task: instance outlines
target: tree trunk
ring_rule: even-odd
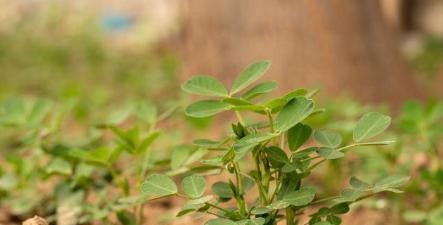
[[[283,92],[294,88],[319,86],[325,96],[349,93],[363,101],[388,102],[394,106],[406,99],[421,96],[420,90],[401,57],[395,31],[386,26],[377,1],[369,0],[360,1],[352,0],[227,0],[220,1],[199,0],[189,0],[185,2],[183,44],[184,67],[183,72],[185,78],[195,74],[211,74],[216,76],[226,84],[232,82],[233,78],[247,65],[259,59],[269,59],[274,63],[267,77],[278,81]]]

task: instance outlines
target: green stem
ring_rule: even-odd
[[[243,118],[239,112],[237,111],[235,111],[235,114],[237,118],[241,125],[245,126],[246,124]]]
[[[238,163],[234,163],[234,171],[236,178],[237,188],[238,196],[237,200],[238,206],[240,210],[240,214],[244,216],[247,216],[248,212],[246,202],[244,198],[244,191],[243,182],[241,177],[240,170]]]
[[[289,225],[296,225],[294,219],[295,221],[295,216],[293,207],[289,206],[291,207],[286,208],[286,224]]]

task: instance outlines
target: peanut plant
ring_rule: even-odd
[[[285,221],[287,225],[309,224],[314,225],[334,225],[341,224],[340,215],[347,213],[350,209],[350,205],[381,192],[401,192],[398,188],[408,181],[409,177],[401,175],[385,177],[373,183],[369,183],[355,177],[350,178],[349,187],[345,187],[341,192],[334,196],[319,197],[317,190],[310,182],[311,172],[327,161],[345,157],[347,152],[360,146],[387,145],[394,141],[377,141],[372,139],[387,129],[391,121],[390,117],[376,112],[370,112],[362,116],[353,129],[353,143],[342,146],[342,137],[334,131],[321,129],[314,129],[308,125],[307,120],[325,110],[316,106],[313,99],[318,90],[297,89],[282,96],[263,100],[263,96],[277,89],[276,81],[264,81],[245,91],[245,89],[262,77],[272,64],[268,61],[260,61],[247,67],[235,80],[229,91],[217,80],[210,76],[195,76],[181,86],[185,92],[211,98],[198,101],[186,107],[185,112],[188,116],[198,118],[209,117],[227,111],[233,112],[238,120],[232,124],[232,133],[221,140],[198,139],[192,143],[199,148],[207,150],[210,154],[193,170],[188,170],[179,188],[169,176],[162,174],[154,174],[147,177],[141,186],[142,195],[147,199],[153,199],[170,196],[178,196],[188,200],[177,216],[181,216],[195,212],[212,215],[216,218],[206,221],[206,225],[274,225],[281,221]],[[227,179],[214,183],[211,188],[212,194],[205,195],[208,191],[204,172],[216,169],[225,175],[219,179]],[[246,114],[251,117],[244,118]]]
[[[37,214],[45,217],[50,223],[65,224],[89,224],[93,222],[128,225],[143,224],[144,218],[144,204],[134,189],[151,170],[167,170],[158,161],[153,159],[152,145],[160,135],[166,135],[156,125],[172,113],[173,109],[160,114],[154,105],[146,101],[138,101],[116,110],[112,110],[107,116],[89,127],[87,133],[80,138],[69,138],[69,127],[63,126],[75,103],[71,100],[60,106],[46,99],[40,99],[31,104],[20,98],[11,98],[0,103],[0,129],[7,137],[1,137],[2,148],[8,149],[4,153],[5,158],[0,165],[0,206],[9,208],[12,215],[25,217]],[[121,124],[129,120],[134,121],[129,128],[122,128]],[[43,183],[46,187],[43,191],[39,188]],[[94,196],[94,200],[90,200],[87,196]]]

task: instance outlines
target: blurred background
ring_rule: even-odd
[[[440,155],[443,111],[440,103],[443,97],[443,0],[378,0],[366,1],[344,0],[241,0],[210,1],[206,0],[94,0],[0,0],[0,102],[16,97],[28,99],[45,98],[62,104],[75,100],[68,132],[73,137],[81,136],[82,130],[78,124],[89,124],[130,102],[148,99],[164,111],[173,106],[179,105],[187,99],[180,91],[180,83],[195,74],[214,75],[227,86],[247,64],[266,58],[274,63],[265,78],[278,80],[280,94],[299,87],[321,88],[320,101],[338,112],[338,118],[351,120],[368,108],[381,108],[399,117],[395,130],[402,135],[410,133],[419,140],[427,139],[425,148],[437,149],[437,161],[441,161]],[[408,220],[394,219],[399,224],[417,224],[440,225],[443,217],[443,207],[438,203],[423,212],[409,214]],[[385,164],[408,166],[407,170],[425,165],[430,161],[419,153],[417,157],[404,157],[391,164],[393,154],[377,156],[386,160]],[[31,215],[34,208],[2,211],[0,203],[0,223]],[[197,132],[205,132],[211,120],[194,120],[183,118]],[[12,187],[0,167],[0,202]],[[365,219],[361,224],[384,224],[386,215],[366,211],[362,213],[376,222],[370,223]],[[346,131],[346,126],[328,122],[334,116],[328,114],[317,123]],[[1,152],[7,152],[12,147],[10,136],[1,134]],[[437,186],[437,191],[428,198],[443,196],[443,172],[434,179],[441,181]],[[187,141],[187,135],[176,129],[172,135],[176,141],[168,145]],[[434,209],[438,209],[436,223],[423,222]],[[385,202],[373,202],[371,207],[379,209],[387,206]],[[181,121],[173,121],[163,126],[181,127]],[[423,196],[419,189],[422,184],[410,187]],[[350,218],[353,225],[361,212]],[[429,129],[430,136],[423,135],[423,129]],[[370,170],[377,166],[365,164]],[[406,136],[405,140],[416,140]],[[406,205],[416,204],[413,200]],[[3,205],[11,204],[5,200]]]
[[[340,1],[221,1],[217,2],[169,0],[85,1],[2,0],[0,10],[0,55],[1,95],[15,94],[44,95],[60,98],[76,95],[97,95],[97,101],[118,97],[167,95],[173,96],[179,81],[196,73],[216,75],[227,84],[245,65],[262,58],[273,60],[273,67],[269,75],[282,83],[281,91],[300,86],[321,86],[324,96],[334,96],[346,94],[360,100],[397,106],[404,100],[414,98],[422,99],[431,96],[442,96],[443,26],[443,2],[438,0],[383,0],[362,2]]]

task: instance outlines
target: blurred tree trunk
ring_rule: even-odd
[[[183,44],[184,64],[183,73],[185,77],[197,74],[212,74],[220,78],[225,84],[230,82],[246,65],[260,59],[270,59],[274,64],[267,77],[276,79],[283,91],[300,87],[320,86],[324,95],[335,95],[343,92],[352,94],[360,100],[378,102],[389,102],[396,105],[407,98],[421,96],[420,91],[399,53],[399,47],[395,31],[387,26],[382,17],[378,1],[336,0],[240,0],[209,1],[205,0],[189,0],[185,2]]]

